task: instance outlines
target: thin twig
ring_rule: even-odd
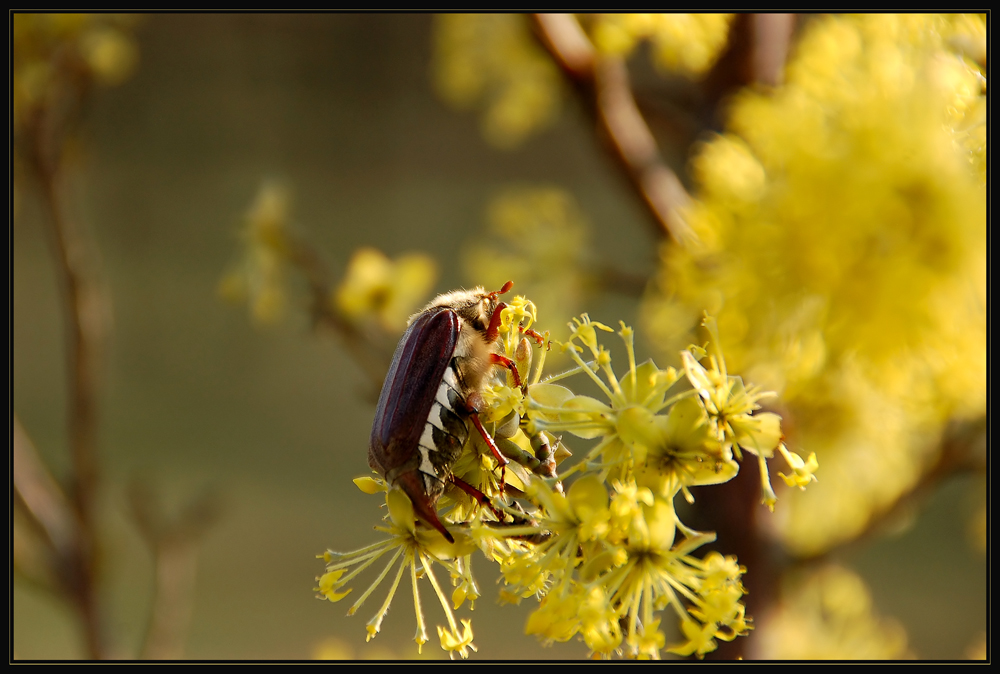
[[[61,119],[61,106],[50,102],[49,106],[36,109],[29,120],[25,146],[27,162],[38,185],[47,215],[49,237],[62,292],[64,318],[67,334],[69,439],[73,471],[69,492],[77,527],[74,553],[62,558],[73,566],[65,571],[70,593],[82,617],[89,658],[98,659],[104,656],[96,587],[96,536],[93,510],[99,482],[97,450],[97,390],[99,345],[104,332],[106,303],[97,283],[96,262],[91,256],[85,235],[65,213],[60,198],[59,175],[65,120]],[[84,92],[82,87],[65,97],[72,100],[65,105],[77,105]]]
[[[651,214],[660,234],[668,236],[676,242],[682,242],[690,236],[689,229],[679,211],[691,200],[679,178],[664,162],[655,139],[636,104],[629,81],[627,68],[621,58],[599,55],[572,14],[535,14],[534,21],[540,40],[572,83],[609,143],[612,153]]]
[[[16,499],[15,505],[25,518],[15,520],[14,535],[14,565],[20,574],[48,590],[60,590],[66,588],[67,573],[73,566],[73,559],[80,546],[78,542],[79,532],[72,507],[58,484],[49,472],[15,414],[13,422],[13,440],[12,447],[13,481]]]
[[[309,287],[310,299],[310,313],[315,327],[323,326],[331,330],[341,338],[345,346],[365,372],[372,386],[375,399],[382,385],[383,379],[391,361],[392,351],[384,346],[384,340],[380,340],[364,333],[338,313],[330,303],[331,285],[328,272],[321,258],[311,246],[300,239],[295,239],[290,242],[290,256],[292,264],[301,271]]]
[[[48,546],[56,556],[65,557],[75,544],[76,532],[75,519],[70,505],[58,484],[48,471],[16,415],[13,421],[13,440],[12,447],[13,481],[16,492],[35,526],[42,532]]]
[[[155,583],[148,625],[139,658],[153,660],[182,659],[185,637],[193,612],[199,541],[218,516],[218,498],[209,492],[195,501],[172,522],[165,521],[161,513],[162,509],[149,486],[134,482],[130,489],[130,502],[139,530],[154,556]]]

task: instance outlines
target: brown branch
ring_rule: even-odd
[[[73,559],[80,547],[78,540],[79,532],[75,515],[61,488],[48,471],[16,415],[13,421],[12,461],[16,511],[24,515],[14,520],[14,568],[27,579],[49,590],[66,589],[73,585],[66,582],[74,567]]]
[[[784,69],[797,21],[796,14],[738,14],[730,26],[727,47],[702,82],[702,88],[708,108],[714,109],[731,93],[745,86],[756,84],[772,87],[778,86],[783,81]]]
[[[664,162],[655,139],[637,106],[629,81],[627,69],[622,59],[599,55],[572,14],[535,14],[533,18],[540,40],[569,79],[608,142],[613,155],[653,218],[659,233],[681,244],[690,236],[690,232],[679,211],[691,200],[679,178]]]
[[[63,298],[62,305],[67,336],[68,382],[68,434],[73,470],[69,492],[77,530],[72,540],[74,551],[60,559],[70,567],[63,570],[70,595],[81,615],[89,657],[99,659],[104,655],[96,589],[96,536],[93,510],[99,482],[97,447],[97,397],[99,348],[104,332],[107,303],[97,283],[96,262],[91,254],[86,236],[64,212],[60,195],[59,176],[67,123],[66,108],[78,105],[85,92],[85,86],[70,83],[64,100],[53,99],[32,111],[23,138],[26,163],[38,185],[49,225],[48,232]]]
[[[153,660],[182,659],[185,636],[193,614],[198,548],[201,538],[218,516],[219,506],[218,499],[210,493],[195,501],[172,522],[166,522],[161,513],[162,509],[150,487],[133,481],[129,493],[133,514],[142,535],[154,557],[155,581],[148,625],[139,658]]]
[[[74,547],[77,529],[72,509],[58,484],[48,471],[16,415],[13,421],[13,440],[12,447],[13,481],[16,494],[23,504],[32,522],[43,535],[47,545],[55,555],[64,557]]]

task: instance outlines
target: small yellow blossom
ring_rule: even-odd
[[[452,656],[457,652],[464,659],[468,658],[469,652],[469,648],[475,652],[476,648],[472,643],[473,636],[470,620],[462,620],[463,629],[460,635],[457,630],[451,630],[438,626],[438,633],[441,643],[442,648]]]
[[[436,264],[429,256],[417,253],[403,254],[392,261],[376,248],[364,247],[357,250],[350,259],[345,277],[334,293],[333,302],[336,309],[351,322],[361,324],[372,320],[388,332],[399,332],[405,327],[407,319],[425,301],[437,276]]]
[[[790,475],[786,475],[780,472],[778,474],[785,481],[788,486],[796,486],[803,489],[811,482],[818,480],[814,474],[818,467],[818,464],[815,453],[811,453],[807,460],[803,460],[798,454],[791,452],[790,453],[783,444],[779,446],[779,450],[786,460],[793,473]]]

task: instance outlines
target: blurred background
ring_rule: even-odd
[[[141,657],[160,567],[191,579],[190,604],[176,607],[177,647],[153,654],[191,659],[414,658],[413,610],[399,599],[374,641],[365,644],[365,624],[381,599],[346,618],[347,605],[316,601],[314,589],[324,549],[351,550],[377,540],[378,498],[362,494],[350,480],[368,473],[367,442],[378,389],[377,366],[357,355],[358,340],[322,321],[295,266],[284,274],[285,292],[271,304],[254,304],[253,228],[271,205],[286,234],[317,255],[333,289],[347,276],[355,250],[373,246],[391,259],[419,251],[437,268],[415,276],[428,295],[462,286],[497,283],[495,265],[515,246],[497,241],[497,211],[522,191],[555,201],[571,233],[559,246],[580,245],[589,280],[546,290],[543,259],[513,281],[539,305],[539,319],[555,336],[570,316],[586,310],[597,321],[638,325],[640,358],[674,365],[649,339],[659,311],[644,288],[665,284],[661,246],[670,238],[595,130],[594,117],[552,68],[562,105],[545,127],[520,144],[461,107],[446,80],[448,30],[431,15],[359,14],[148,14],[109,25],[121,41],[109,47],[127,67],[80,95],[55,161],[50,146],[27,160],[16,156],[12,227],[12,407],[24,436],[58,482],[75,476],[67,411],[73,382],[60,270],[53,242],[45,166],[58,165],[59,208],[89,242],[95,287],[105,294],[94,433],[99,478],[91,510],[100,548],[92,562],[106,657]],[[933,431],[937,451],[922,449],[909,480],[877,506],[879,523],[786,554],[807,559],[798,574],[834,562],[862,586],[853,605],[904,645],[858,657],[953,659],[987,656],[985,472],[962,464],[923,481],[948,438],[945,412]],[[13,659],[73,659],[93,657],[74,603],[57,589],[64,566],[31,562],[44,554],[17,530],[24,517],[14,513],[16,572],[13,578]],[[476,560],[483,597],[475,605],[477,659],[571,659],[588,655],[578,642],[543,646],[523,632],[530,605],[497,606],[494,568]],[[680,130],[657,131],[664,163],[697,195],[699,176],[687,173],[688,159],[726,121],[713,111]],[[705,98],[691,103],[692,76],[669,78],[653,89],[658,74],[641,48],[629,59],[637,94],[666,98],[690,112],[708,110]],[[37,27],[35,15],[14,15],[14,61],[84,34],[91,24]],[[149,537],[156,521],[188,523],[177,539]],[[976,421],[986,410],[975,400],[952,416]],[[985,388],[985,368],[952,363]],[[182,561],[156,567],[151,548]],[[876,466],[849,480],[880,483]],[[800,496],[798,490],[779,493],[778,511]],[[561,261],[552,261],[553,279],[567,281]],[[30,126],[15,131],[15,143],[33,138]],[[423,657],[445,657],[432,640]],[[816,448],[788,441],[803,457]],[[973,255],[986,256],[972,236]]]

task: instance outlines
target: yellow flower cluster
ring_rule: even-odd
[[[496,147],[505,149],[514,147],[530,134],[550,124],[558,111],[561,93],[561,74],[531,35],[527,16],[515,14],[473,14],[443,15],[435,17],[433,79],[438,92],[447,102],[461,109],[478,108],[483,111],[482,132],[487,141]]]
[[[784,539],[799,552],[816,553],[858,533],[873,515],[913,484],[949,419],[982,416],[986,404],[986,317],[985,73],[973,59],[986,31],[983,17],[920,15],[867,15],[818,18],[810,23],[786,72],[786,85],[770,94],[743,92],[733,104],[727,133],[705,143],[692,163],[699,198],[685,215],[700,240],[694,245],[665,249],[658,291],[645,301],[646,325],[668,352],[685,343],[703,309],[717,316],[731,364],[781,395],[783,416],[792,422],[791,442],[814,449],[824,464],[824,482],[785,512]]]
[[[682,13],[628,14],[604,14],[593,17],[590,29],[595,45],[602,53],[627,57],[641,41],[647,40],[651,43],[654,65],[665,71],[682,73],[689,76],[701,75],[715,63],[727,42],[729,26],[734,16],[730,14],[686,14]]]
[[[240,232],[242,247],[240,259],[219,283],[219,293],[224,299],[237,304],[248,303],[255,322],[262,325],[277,323],[283,314],[288,301],[288,277],[292,244],[289,233],[290,221],[290,196],[286,188],[276,183],[266,183],[261,188],[253,204],[245,217],[244,225]]]
[[[693,501],[689,487],[722,483],[736,475],[744,451],[756,455],[761,465],[763,501],[774,506],[765,460],[781,452],[791,469],[786,481],[803,487],[814,479],[815,456],[805,460],[783,447],[778,415],[759,412],[758,401],[767,394],[728,374],[712,320],[704,321],[713,340],[711,354],[696,346],[681,352],[682,369],[660,369],[650,361],[636,365],[632,328],[620,326],[629,366],[620,377],[613,371],[610,352],[600,343],[599,335],[612,329],[584,315],[570,324],[571,336],[562,346],[576,366],[542,381],[547,337],[534,331],[535,305],[522,297],[515,297],[501,315],[499,347],[516,365],[527,391],[513,386],[509,373],[485,389],[481,419],[510,463],[503,472],[482,439],[474,432],[452,469],[456,482],[472,486],[490,501],[488,505],[468,496],[468,489],[448,489],[437,503],[438,515],[456,540],[452,545],[436,532],[416,523],[412,504],[399,489],[387,491],[389,540],[349,554],[326,553],[327,571],[316,588],[321,597],[335,602],[347,596],[346,584],[381,556],[396,551],[378,578],[349,611],[353,613],[399,563],[388,597],[369,625],[369,636],[375,636],[405,570],[410,569],[418,625],[417,646],[428,641],[416,588],[419,578],[426,575],[445,610],[449,625],[438,628],[442,649],[466,657],[472,646],[472,625],[463,619],[461,629],[431,568],[436,562],[448,569],[455,589],[451,597],[454,608],[480,595],[471,574],[471,555],[477,548],[500,567],[507,586],[500,595],[511,603],[537,596],[539,605],[529,618],[525,631],[549,642],[581,638],[595,655],[657,659],[663,651],[700,657],[716,648],[717,639],[730,640],[752,629],[743,605],[742,568],[734,558],[712,553],[698,557],[696,551],[716,536],[684,526],[673,505],[678,493]],[[556,438],[565,433],[598,442],[559,478],[554,466],[570,455]],[[681,640],[668,648],[659,613],[670,606],[681,626]],[[571,375],[586,376],[606,400],[576,393],[565,384]],[[380,493],[387,487],[379,478],[355,480],[366,493]],[[539,343],[535,363],[529,337]]]

